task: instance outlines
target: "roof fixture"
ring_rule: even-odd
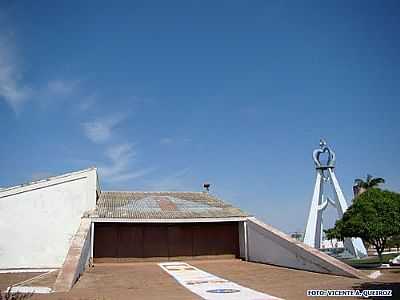
[[[210,187],[210,183],[205,183],[203,184],[204,192],[209,192]]]

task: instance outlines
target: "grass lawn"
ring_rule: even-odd
[[[361,259],[358,259],[342,260],[346,263],[350,265],[363,265],[367,266],[370,265],[379,264],[380,263],[379,258],[378,256],[372,256],[374,257],[369,257]],[[399,253],[395,253],[391,254],[383,254],[382,259],[382,263],[386,263],[385,264],[389,263],[389,260],[399,255]]]

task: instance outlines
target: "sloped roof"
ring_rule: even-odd
[[[114,192],[102,191],[98,200],[96,209],[89,215],[96,218],[112,218],[135,219],[174,219],[197,218],[215,218],[246,217],[250,215],[233,206],[207,193],[201,192]]]

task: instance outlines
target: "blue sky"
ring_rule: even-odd
[[[377,1],[128,1],[124,2],[94,1],[2,1],[0,5],[0,124],[2,141],[0,149],[0,186],[8,186],[95,165],[99,168],[102,189],[149,190],[200,190],[204,180],[212,183],[212,192],[286,232],[304,229],[313,189],[315,173],[311,153],[323,136],[337,153],[337,176],[349,201],[353,179],[369,174],[386,178],[386,188],[399,191],[400,111],[400,6],[397,1]]]

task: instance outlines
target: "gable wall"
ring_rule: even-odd
[[[364,276],[361,272],[338,260],[326,254],[319,251],[318,249],[312,248],[299,241],[293,239],[276,229],[252,217],[247,221],[248,239],[248,260],[255,262],[260,262],[297,269],[323,273],[359,278]]]
[[[60,267],[63,262],[69,248],[71,240],[79,226],[83,213],[90,209],[94,209],[96,204],[96,194],[97,180],[96,169],[60,178],[51,179],[47,182],[35,183],[31,185],[3,192],[0,192],[0,269],[13,268],[27,268]]]

